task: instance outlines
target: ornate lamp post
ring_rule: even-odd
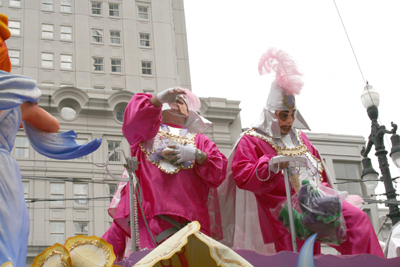
[[[388,161],[386,156],[388,152],[385,150],[384,141],[384,134],[392,134],[391,140],[392,142],[392,149],[390,155],[394,163],[398,167],[400,167],[400,136],[396,134],[397,129],[397,125],[392,122],[392,130],[390,131],[386,130],[385,126],[380,126],[377,120],[378,118],[379,95],[367,81],[367,83],[361,96],[362,103],[367,110],[368,115],[372,122],[371,129],[371,133],[368,140],[367,147],[363,147],[361,154],[364,158],[362,161],[363,167],[362,178],[365,182],[366,186],[372,189],[375,189],[378,183],[378,173],[372,168],[371,159],[367,157],[373,145],[375,146],[376,153],[375,154],[378,158],[379,166],[382,176],[380,180],[384,182],[386,194],[388,200],[389,212],[388,217],[391,218],[393,226],[400,221],[400,213],[398,205],[394,203],[390,203],[390,201],[396,202],[396,191],[393,186],[392,178],[390,173]]]

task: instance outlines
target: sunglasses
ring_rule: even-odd
[[[295,110],[291,111],[292,112],[290,115],[290,112],[286,111],[277,112],[279,113],[277,115],[278,117],[281,121],[286,121],[289,117],[290,116],[294,119],[295,114]]]

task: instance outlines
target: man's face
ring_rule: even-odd
[[[187,117],[189,116],[189,112],[188,107],[182,95],[178,95],[176,99],[176,103],[168,103],[171,109],[167,111],[173,115],[180,117]]]
[[[295,119],[295,114],[296,110],[292,110],[288,111],[287,110],[284,110],[280,111],[276,111],[275,114],[277,117],[279,121],[279,125],[281,133],[282,134],[288,134],[291,129]]]

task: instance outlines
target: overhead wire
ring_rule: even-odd
[[[89,207],[86,205],[74,205],[69,207],[64,205],[52,205],[51,204],[50,209],[55,209],[74,210],[83,208],[86,209]],[[30,205],[32,205],[36,203],[37,202],[26,202],[29,211],[30,210],[49,210],[49,208],[47,207],[35,207]],[[100,200],[94,200],[92,201],[96,201],[96,208],[100,208],[104,209],[108,208],[109,205],[98,205],[105,200],[98,199]],[[106,220],[108,219],[106,218],[105,218]],[[39,200],[38,202],[40,202]]]
[[[345,32],[351,48],[355,59],[357,63],[358,67],[360,71],[361,77],[362,75],[363,83],[365,83],[366,82],[358,60],[353,47],[348,34],[345,26],[341,16],[338,8],[336,4],[335,0],[333,0],[335,6],[340,19]]]
[[[116,180],[94,180],[86,178],[85,179],[77,178],[55,178],[41,177],[33,176],[35,177],[29,176],[22,176],[22,179],[33,180],[41,180],[59,182],[64,182],[81,183],[90,184],[88,183],[107,184],[111,184],[115,185],[118,184],[114,181]]]
[[[114,196],[109,196],[107,197],[95,197],[79,198],[58,198],[54,199],[48,198],[25,198],[25,202],[27,203],[44,202],[48,202],[63,201],[67,201],[84,200],[88,201],[95,200],[99,200],[110,199],[110,201],[113,197]]]
[[[344,23],[342,17],[338,8],[335,0],[333,0],[336,9],[346,35],[350,46],[352,50],[353,54],[359,69],[361,75],[363,80],[363,83],[367,85],[365,86],[368,86],[368,81],[366,81],[357,57],[351,41]],[[383,135],[385,136],[386,144],[389,146],[387,147],[391,147],[390,143],[389,142],[388,137],[387,135]],[[372,102],[375,105],[369,90],[368,91],[369,95]],[[379,124],[382,125],[382,123],[380,117],[378,117]],[[400,170],[398,167],[397,170],[400,174]]]

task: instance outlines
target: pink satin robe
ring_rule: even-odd
[[[174,174],[169,174],[162,171],[155,165],[148,161],[144,152],[140,149],[139,144],[155,137],[161,124],[161,107],[155,107],[150,103],[151,95],[139,93],[133,96],[126,108],[122,130],[130,145],[132,156],[136,157],[140,163],[136,174],[142,187],[144,213],[149,222],[153,236],[173,226],[155,215],[168,215],[182,222],[187,221],[198,221],[202,227],[201,231],[206,234],[211,235],[210,217],[207,202],[210,188],[216,188],[222,183],[226,175],[227,159],[209,138],[200,133],[195,136],[195,146],[207,154],[207,160],[202,164],[194,164],[193,168],[180,170]],[[122,233],[130,237],[130,230],[126,223],[129,216],[129,187],[125,186],[121,192],[121,200],[114,215],[110,213],[114,218],[114,222],[103,238],[114,246],[114,250],[117,254],[125,247],[121,244],[126,240],[121,237]],[[143,225],[142,217],[139,211],[140,238],[142,247],[152,247],[149,236]]]
[[[271,172],[268,180],[263,182],[256,177],[255,170],[257,169],[258,176],[264,178],[268,177],[268,166],[269,160],[277,155],[275,149],[265,141],[254,136],[244,135],[238,145],[232,164],[233,177],[236,183],[239,188],[253,192],[256,198],[259,215],[259,221],[264,243],[275,243],[276,252],[284,250],[291,251],[292,247],[290,234],[278,220],[271,214],[270,209],[275,208],[278,204],[286,199],[286,195],[284,182],[284,178],[281,172],[275,173]],[[343,200],[343,215],[346,221],[347,233],[347,240],[339,246],[331,246],[336,249],[343,255],[349,255],[367,253],[383,257],[383,253],[376,235],[368,217],[364,212]],[[313,155],[320,159],[316,149],[310,142],[303,132],[301,133],[302,141]],[[320,244],[315,242],[314,253],[320,253]],[[323,172],[323,185],[328,186],[327,180],[325,172]],[[298,249],[299,251],[304,241],[297,240]],[[292,187],[292,196],[295,192]]]

